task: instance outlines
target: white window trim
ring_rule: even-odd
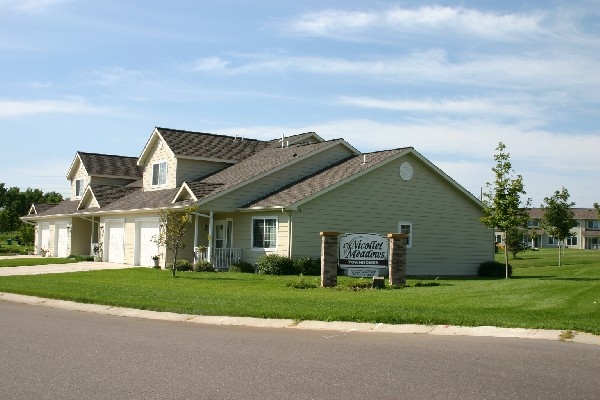
[[[168,162],[165,160],[159,160],[157,161],[152,163],[150,168],[151,172],[151,187],[155,188],[162,187],[166,186],[168,182]],[[160,164],[164,164],[163,163],[165,164],[165,182],[161,184],[160,181]],[[158,173],[157,184],[154,184],[154,167],[155,165],[159,165],[158,169]]]
[[[85,179],[83,178],[77,178],[79,179],[75,179],[75,198],[81,199],[85,190]],[[78,194],[77,190],[77,182],[81,182],[80,185],[80,190]]]
[[[412,234],[414,233],[413,228],[413,223],[409,221],[399,221],[398,224],[398,232],[401,233],[402,233],[401,228],[402,225],[408,225],[410,228],[410,232],[408,240],[407,248],[412,248],[413,244],[414,235]]]
[[[277,216],[255,216],[257,217],[252,217],[251,222],[250,231],[251,229],[251,240],[250,247],[252,251],[262,251],[273,252],[277,250],[278,246],[278,237],[279,225]],[[275,228],[276,232],[275,239],[275,246],[270,248],[262,247],[254,247],[254,220],[267,220],[270,219],[275,219]]]

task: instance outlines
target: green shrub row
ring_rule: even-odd
[[[296,259],[274,254],[260,256],[257,262],[258,272],[263,274],[276,275],[298,275],[313,276],[320,275],[321,271],[320,260],[306,257]]]
[[[216,271],[213,265],[208,261],[199,261],[195,264],[189,261],[184,259],[180,259],[175,263],[175,267],[176,271],[183,271],[206,272],[214,272]],[[173,264],[168,264],[167,268],[169,269],[173,268]]]

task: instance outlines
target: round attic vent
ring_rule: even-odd
[[[408,162],[403,162],[400,167],[399,171],[400,175],[401,178],[406,181],[410,180],[413,176],[413,169],[412,165]]]

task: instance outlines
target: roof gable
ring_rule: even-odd
[[[67,179],[72,180],[76,173],[80,165],[85,169],[88,176],[105,176],[134,179],[139,179],[142,175],[142,170],[137,164],[137,158],[133,157],[95,153],[91,153],[78,151],[67,174]]]
[[[282,188],[272,193],[245,205],[241,208],[249,209],[272,208],[284,208],[295,209],[302,204],[331,191],[342,185],[355,179],[398,158],[408,154],[415,156],[427,166],[432,169],[448,183],[478,205],[482,204],[479,200],[419,153],[410,147],[369,153],[348,158]]]
[[[212,200],[217,197],[248,184],[307,158],[338,145],[344,146],[352,152],[356,152],[355,149],[342,139],[341,139],[307,145],[293,145],[281,148],[275,146],[265,149],[241,162],[230,167],[224,169],[206,177],[190,183],[190,187],[194,184],[204,184],[203,190],[209,189],[213,185],[213,191],[204,196],[199,202],[206,202]]]
[[[184,158],[189,159],[236,163],[249,157],[265,148],[271,146],[271,142],[262,141],[254,139],[246,139],[242,137],[210,134],[211,133],[196,132],[156,127],[141,154],[137,163],[143,165],[146,159],[150,154],[154,144],[161,139],[171,151],[175,158]]]

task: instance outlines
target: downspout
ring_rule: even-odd
[[[288,225],[289,223],[288,232],[288,258],[292,258],[293,250],[292,252],[293,236],[293,221],[292,217],[293,211],[290,210],[288,214],[289,216],[289,220]]]

